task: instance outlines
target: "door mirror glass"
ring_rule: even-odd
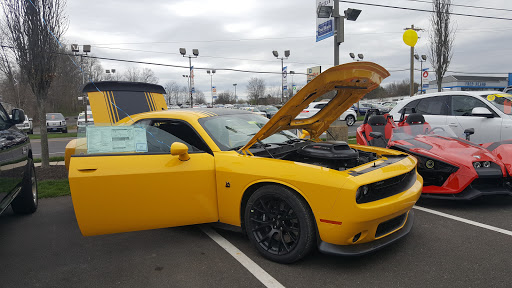
[[[11,111],[12,119],[13,123],[16,124],[20,124],[24,122],[25,118],[25,116],[23,110],[19,109],[14,109]]]

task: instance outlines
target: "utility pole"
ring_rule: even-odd
[[[413,96],[414,94],[414,51],[414,46],[411,46],[410,59],[410,96]],[[417,32],[419,31],[423,31],[423,29],[419,28],[415,28],[412,24],[410,28],[404,28],[404,30],[409,30],[409,29],[413,30]]]
[[[334,18],[334,32],[335,30],[334,37],[334,66],[340,65],[339,64],[339,47],[342,42],[344,42],[344,17],[341,17],[339,13],[339,2],[338,0],[334,0],[333,7],[333,13],[332,17]]]

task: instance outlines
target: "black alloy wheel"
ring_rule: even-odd
[[[312,250],[315,241],[314,234],[315,228],[313,222],[313,217],[306,202],[297,196],[292,192],[285,188],[277,185],[270,185],[259,188],[250,198],[247,204],[245,214],[245,226],[247,234],[260,253],[267,258],[274,261],[282,263],[289,263],[297,261],[306,255]]]

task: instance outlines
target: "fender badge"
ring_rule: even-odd
[[[430,169],[434,168],[435,162],[432,160],[427,160],[425,166],[429,169]]]
[[[230,188],[230,182],[226,182],[226,186],[224,187]]]

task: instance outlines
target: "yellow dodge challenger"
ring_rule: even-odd
[[[84,236],[216,222],[240,227],[263,256],[276,262],[289,263],[299,260],[317,247],[321,252],[339,255],[358,255],[368,253],[387,245],[408,234],[413,224],[413,206],[420,196],[423,178],[416,172],[417,160],[401,152],[381,148],[353,145],[338,141],[328,142],[319,140],[320,135],[346,110],[379,84],[390,74],[379,65],[368,62],[356,62],[333,67],[316,77],[293,97],[270,119],[246,111],[231,109],[177,109],[161,111],[158,105],[163,99],[161,86],[153,85],[140,86],[117,82],[87,85],[84,91],[99,95],[104,107],[95,109],[92,104],[96,126],[87,126],[87,138],[73,140],[67,147],[69,180],[76,217],[81,231]],[[309,119],[295,119],[313,100],[330,98],[328,105]],[[144,94],[141,106],[149,107],[149,112],[132,114],[129,106],[138,92]],[[290,131],[305,129],[311,137],[303,140]],[[105,127],[98,123],[102,113],[106,114]]]

